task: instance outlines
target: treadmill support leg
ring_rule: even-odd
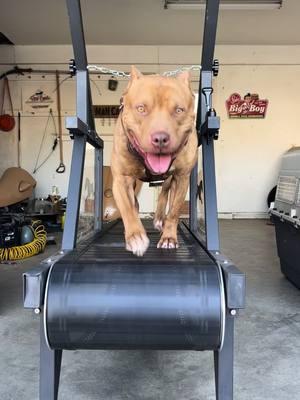
[[[46,343],[43,322],[43,318],[41,315],[40,340],[40,377],[39,400],[58,400],[58,392],[60,375],[62,356],[62,350],[50,350]]]
[[[216,393],[216,400],[233,400],[233,363],[234,341],[234,317],[230,315],[227,310],[225,329],[225,335],[223,347],[221,351],[215,351],[214,354],[215,383]]]

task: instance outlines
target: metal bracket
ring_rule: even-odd
[[[67,253],[65,251],[61,251],[54,255],[49,258],[44,260],[35,268],[23,273],[23,296],[24,308],[30,308],[35,310],[36,314],[38,314],[37,310],[38,310],[43,306],[44,300],[44,295],[46,282],[50,268],[55,263]]]
[[[226,299],[226,303],[227,307],[230,310],[245,309],[246,283],[246,279],[245,274],[238,269],[232,262],[221,253],[217,251],[211,251],[210,253],[214,260],[219,264],[222,269],[224,279],[225,283]],[[234,315],[237,313],[235,311],[230,315]]]
[[[202,87],[202,92],[205,98],[205,102],[207,113],[211,109],[212,99],[213,88],[211,87],[204,87],[203,89]]]
[[[204,123],[201,128],[201,135],[205,136],[208,141],[211,139],[217,140],[219,136],[220,123],[220,119],[221,118],[216,115],[216,111],[212,108],[207,112],[206,117],[206,119]]]
[[[219,62],[216,58],[213,63],[212,69],[213,73],[213,76],[216,77],[218,76],[219,72]]]
[[[200,136],[204,136],[208,140],[212,139],[217,140],[219,135],[220,123],[220,119],[216,114],[216,110],[211,107],[212,103],[212,98],[213,88],[211,87],[204,87],[202,90],[205,100],[206,110],[207,110],[204,123],[201,126],[200,132]]]
[[[86,135],[87,140],[90,144],[96,148],[103,148],[103,141],[97,134],[94,130],[89,129],[88,125],[85,124],[80,118],[76,117],[67,117],[66,120],[66,128],[69,130],[70,136],[73,140],[75,135]]]
[[[75,76],[77,71],[76,64],[74,59],[70,59],[69,64],[69,69],[71,77]]]

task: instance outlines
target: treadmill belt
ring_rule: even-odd
[[[150,241],[149,247],[143,257],[137,257],[125,249],[124,232],[123,222],[119,221],[108,224],[104,228],[102,232],[97,233],[89,239],[78,244],[77,248],[68,253],[58,261],[58,263],[87,264],[111,264],[123,265],[121,264],[142,265],[166,264],[175,265],[197,265],[201,264],[210,265],[214,265],[213,261],[195,238],[191,234],[186,226],[181,222],[178,227],[178,235],[179,249],[159,249],[156,247],[160,237],[160,232],[154,229],[152,219],[146,219],[142,221]]]
[[[79,244],[76,250],[69,252],[54,265],[49,273],[45,301],[45,333],[51,348],[74,349],[150,349],[173,350],[218,350],[222,341],[223,329],[223,293],[218,266],[208,255],[182,222],[179,226],[178,235],[180,248],[176,249],[156,249],[160,235],[152,226],[152,220],[143,220],[151,245],[143,257],[138,257],[127,251],[124,246],[124,230],[121,220],[114,223],[95,235],[87,242]]]

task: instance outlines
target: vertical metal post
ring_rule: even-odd
[[[203,171],[204,196],[205,218],[206,246],[208,250],[212,251],[219,250],[220,246],[219,239],[218,214],[217,209],[216,182],[215,170],[214,149],[214,143],[212,139],[208,143],[204,138],[202,145]]]
[[[86,142],[86,138],[83,134],[82,136],[75,136],[73,144],[71,167],[69,182],[67,201],[66,215],[63,234],[62,245],[62,250],[70,250],[76,247],[77,234],[78,220],[80,208],[80,204],[82,184],[84,166]]]
[[[217,27],[219,6],[219,0],[206,0],[205,23],[203,41],[200,80],[199,85],[198,108],[197,112],[196,125],[199,141],[202,145],[203,180],[204,188],[205,225],[206,231],[206,246],[208,250],[219,250],[219,235],[217,209],[216,184],[214,156],[214,144],[213,139],[209,139],[201,134],[202,127],[206,120],[207,108],[212,106],[210,98],[210,104],[206,104],[206,99],[203,92],[203,88],[212,88],[213,66],[213,61],[215,44]],[[197,207],[195,213],[193,209],[190,218],[190,226],[193,231],[196,224],[195,219],[197,216]],[[195,171],[191,176],[191,186],[197,186],[197,176]],[[191,195],[195,189],[191,188]]]
[[[95,147],[95,199],[94,203],[95,209],[95,230],[100,230],[102,229],[103,207],[103,148],[99,149]]]
[[[62,350],[50,350],[46,344],[45,337],[43,319],[41,314],[40,321],[40,372],[39,395],[39,400],[58,400],[58,394],[60,374],[62,357]]]
[[[202,61],[201,65],[203,71],[212,70],[216,38],[219,9],[220,0],[206,0],[205,22],[203,39],[202,56]]]
[[[65,250],[73,249],[76,245],[78,220],[80,209],[80,203],[85,156],[86,146],[86,135],[76,135],[74,138],[72,155],[71,168],[69,182],[67,201],[67,207],[66,212],[65,225],[63,234],[62,247]],[[87,70],[82,71],[78,71],[76,79],[77,103],[77,115],[84,123],[88,124],[88,95],[89,79]]]
[[[218,216],[217,205],[216,182],[214,150],[214,139],[203,136],[201,137],[202,151],[203,184],[204,190],[205,229],[206,235],[206,248],[211,251],[219,250],[220,246],[219,241],[219,235]],[[212,79],[213,75],[212,71],[201,70],[201,74],[199,95],[199,99],[201,96],[201,120],[197,122],[200,123],[199,130],[201,133],[201,126],[204,124],[208,107],[212,108],[212,100],[210,97],[210,104],[207,106],[205,96],[203,92],[203,88],[212,87]]]
[[[216,400],[233,400],[233,365],[234,343],[234,317],[228,313],[226,317],[226,325],[224,342],[222,350],[214,352],[215,385],[216,395]]]
[[[91,91],[87,66],[87,58],[82,19],[80,0],[66,0],[70,23],[70,27],[73,46],[76,69],[77,111],[77,117],[88,126],[89,131],[95,131],[95,125],[92,110],[92,106]],[[69,183],[65,224],[62,243],[62,248],[66,250],[72,249],[76,246],[78,221],[80,209],[80,204],[86,145],[87,138],[83,133],[82,135],[76,134],[74,138],[71,167]],[[95,228],[99,229],[101,226],[99,215],[102,214],[101,204],[102,198],[101,189],[102,181],[102,161],[101,150],[95,149]],[[97,176],[100,172],[100,177]]]
[[[84,71],[86,70],[87,63],[87,59],[85,43],[83,26],[81,8],[80,4],[80,0],[66,0],[67,9],[69,18],[70,28],[71,34],[74,53],[74,57],[76,62],[76,69]]]
[[[198,220],[197,216],[198,212],[197,206],[198,194],[198,162],[197,162],[192,171],[190,177],[190,181],[189,202],[189,228],[195,233],[197,232],[198,226]]]

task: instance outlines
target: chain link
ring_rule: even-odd
[[[130,78],[130,74],[123,71],[116,70],[101,66],[95,65],[88,65],[88,70],[93,71],[99,71],[100,73],[109,75],[120,78]],[[184,71],[196,71],[201,70],[201,66],[199,65],[191,65],[193,66],[185,67],[181,67],[175,70],[163,72],[162,76],[168,77],[172,77]]]

